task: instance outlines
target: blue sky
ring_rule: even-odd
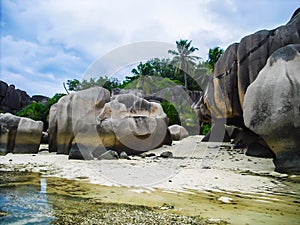
[[[135,43],[144,43],[144,46],[156,42],[164,43],[164,47],[172,46],[176,40],[183,39],[193,40],[192,44],[200,49],[196,54],[206,60],[208,49],[219,45],[224,49],[232,43],[240,41],[242,37],[262,29],[272,29],[287,23],[293,13],[300,5],[298,0],[254,0],[250,1],[238,0],[167,0],[163,1],[159,0],[144,1],[134,0],[121,1],[117,0],[87,0],[83,1],[63,0],[0,0],[1,4],[1,58],[0,79],[25,91],[31,95],[40,94],[52,97],[56,92],[64,92],[63,83],[70,79],[82,79],[89,68],[101,59],[117,60],[114,54],[119,53],[118,49],[124,49],[124,46],[134,46],[128,50],[128,58],[120,68],[138,62],[138,56],[142,56],[146,48],[137,49]],[[119,72],[120,76],[129,75],[129,69]],[[148,56],[154,56],[148,48]],[[154,48],[160,45],[153,44]]]

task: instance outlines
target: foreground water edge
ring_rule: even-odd
[[[15,223],[24,224],[28,223],[36,224],[138,224],[150,222],[154,224],[224,224],[228,223],[233,224],[297,224],[300,220],[300,198],[298,190],[299,185],[298,180],[281,181],[290,183],[290,190],[282,191],[275,193],[248,194],[244,193],[221,191],[206,191],[202,192],[191,190],[187,190],[183,192],[175,192],[162,190],[133,187],[123,187],[105,186],[88,183],[85,177],[79,178],[81,180],[70,180],[54,177],[45,177],[37,173],[19,172],[7,172],[0,172],[0,223],[7,224]]]

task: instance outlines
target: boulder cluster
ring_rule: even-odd
[[[116,151],[119,154],[124,151],[128,154],[138,154],[158,147],[164,144],[172,144],[171,135],[168,126],[168,119],[160,104],[156,102],[151,102],[132,94],[118,94],[111,97],[109,91],[100,87],[95,87],[89,89],[70,94],[61,98],[58,102],[51,107],[49,121],[49,151],[61,154],[67,154],[74,158],[90,159],[101,158],[104,153],[108,150]]]
[[[240,43],[235,43],[229,46],[217,62],[212,75],[210,76],[207,88],[204,95],[194,107],[197,112],[200,120],[205,121],[213,121],[220,130],[223,124],[228,124],[240,127],[246,132],[257,139],[256,143],[251,143],[254,149],[270,149],[274,154],[274,163],[276,167],[276,171],[291,173],[300,173],[300,141],[299,137],[300,131],[300,49],[300,7],[293,15],[290,21],[285,25],[272,30],[262,30],[243,38]],[[251,156],[251,150],[247,153]]]

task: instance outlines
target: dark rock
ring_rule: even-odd
[[[38,102],[44,105],[48,102],[49,99],[50,98],[42,95],[33,95],[30,99],[31,102],[34,102],[32,101]]]
[[[7,90],[8,86],[7,83],[6,83],[2,81],[0,81],[0,106],[3,104],[1,103],[2,101],[6,95]]]
[[[130,160],[130,158],[125,151],[122,151],[120,154],[120,159],[126,159]]]
[[[155,157],[157,155],[154,153],[144,153],[143,155],[146,157]]]
[[[5,82],[1,81],[0,82],[0,110],[14,114],[22,109],[30,103],[30,96],[24,91],[17,89],[16,90],[14,85],[10,85],[8,86]]]
[[[173,153],[169,151],[164,151],[166,152],[162,152],[160,155],[160,157],[165,158],[169,158],[173,157]]]
[[[275,155],[270,148],[266,145],[261,144],[256,142],[252,143],[250,143],[247,148],[246,155],[255,157],[266,158],[275,158]]]
[[[80,146],[80,144],[74,143],[71,148],[70,150],[68,159],[83,160],[93,160],[94,158],[94,157],[91,152],[88,149],[87,150],[85,145]]]
[[[170,131],[171,130],[167,129],[165,137],[162,144],[158,147],[161,147],[163,145],[167,145],[171,146],[172,144],[172,140],[173,142]]]
[[[119,159],[119,156],[117,152],[112,150],[109,150],[107,151],[97,158],[99,160],[105,159],[106,160],[112,160]]]

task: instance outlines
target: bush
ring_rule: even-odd
[[[44,105],[38,102],[33,102],[24,108],[20,111],[16,113],[17,116],[30,118],[36,121],[42,121],[44,124],[44,130],[47,130],[48,126],[48,119],[49,115],[50,107],[57,102],[60,98],[64,96],[65,94],[58,93],[48,100],[48,102]]]
[[[38,102],[34,102],[28,105],[20,111],[15,114],[18,116],[30,118],[37,121],[37,120],[44,121],[46,111],[46,107],[40,103]]]
[[[204,135],[205,135],[210,131],[212,124],[210,123],[203,123],[202,126],[202,130],[201,134]]]
[[[170,126],[176,124],[181,125],[181,123],[180,119],[179,114],[173,104],[168,102],[162,102],[161,105],[164,111],[169,119],[169,123],[168,126]]]

